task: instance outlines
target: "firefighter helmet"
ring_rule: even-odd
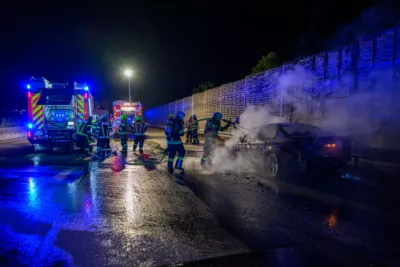
[[[185,113],[183,111],[179,111],[177,112],[176,113],[176,117],[182,119],[185,117]]]
[[[174,118],[174,114],[169,114],[169,119],[173,119]]]
[[[121,120],[126,120],[127,119],[125,114],[122,114],[121,116]]]
[[[94,117],[90,116],[88,118],[88,123],[91,124],[92,124],[93,118]]]
[[[102,122],[106,122],[107,120],[107,119],[106,115],[102,115],[101,118],[101,119]]]
[[[223,115],[219,112],[215,112],[213,115],[213,118],[220,119],[222,119]]]
[[[135,121],[137,122],[141,122],[142,120],[142,116],[138,115],[137,117],[136,115]]]
[[[195,121],[197,118],[196,114],[193,114],[192,116]]]

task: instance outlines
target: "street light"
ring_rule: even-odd
[[[131,77],[133,73],[132,70],[128,69],[127,68],[124,72],[125,76],[127,76],[129,80],[129,103],[131,103]]]

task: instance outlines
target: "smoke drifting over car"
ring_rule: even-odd
[[[331,89],[321,92],[321,90],[312,90],[316,83],[317,77],[299,65],[295,69],[277,77],[278,88],[284,88],[276,95],[281,99],[283,93],[283,103],[293,105],[293,116],[274,116],[268,105],[262,106],[248,106],[240,116],[240,127],[232,132],[232,138],[225,142],[225,147],[216,151],[213,167],[214,171],[250,172],[262,172],[264,164],[262,155],[254,152],[246,151],[239,153],[236,157],[232,156],[231,150],[245,135],[248,141],[255,139],[268,124],[283,122],[300,122],[318,126],[335,135],[352,136],[358,145],[372,146],[386,148],[400,147],[399,135],[400,131],[400,121],[393,115],[400,111],[398,102],[399,94],[394,90],[398,85],[392,70],[376,71],[363,78],[358,84],[357,91],[349,89],[347,95],[339,95],[335,90]]]

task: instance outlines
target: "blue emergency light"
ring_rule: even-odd
[[[89,89],[88,85],[87,87],[86,85],[84,88],[85,91],[88,91]]]
[[[26,88],[28,89],[26,90],[30,90],[31,88],[30,84],[27,84]]]
[[[33,128],[33,124],[32,123],[28,123],[27,127],[30,129],[32,129]]]

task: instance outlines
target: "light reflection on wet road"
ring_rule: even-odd
[[[184,185],[166,173],[164,164],[155,167],[133,166],[124,164],[137,158],[130,152],[127,157],[117,156],[101,161],[76,161],[73,155],[42,155],[26,154],[0,161],[0,238],[0,263],[40,266],[51,266],[57,263],[74,266],[155,266],[247,252],[251,251],[261,253],[252,255],[244,265],[250,266],[261,258],[271,266],[291,265],[304,266],[324,263],[324,266],[334,266],[356,261],[355,267],[371,263],[375,260],[360,256],[363,251],[357,244],[366,244],[374,251],[380,250],[370,242],[378,242],[388,236],[389,230],[375,228],[398,223],[396,219],[386,217],[391,207],[371,215],[369,211],[377,211],[380,204],[362,209],[370,196],[377,197],[362,186],[343,187],[337,180],[324,184],[320,182],[279,181],[246,175],[209,174],[196,168],[197,158],[188,158],[184,164],[188,170]],[[383,247],[395,250],[390,239]],[[366,231],[375,231],[379,234],[365,236]],[[352,241],[355,246],[343,241],[344,237]],[[81,180],[83,173],[88,170],[89,174]],[[391,219],[388,224],[378,222]]]

